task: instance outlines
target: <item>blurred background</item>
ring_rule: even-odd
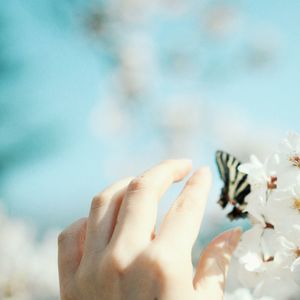
[[[110,183],[124,176],[135,175],[165,158],[189,157],[193,159],[195,167],[205,164],[212,167],[214,174],[214,184],[198,243],[195,247],[195,257],[199,255],[199,250],[209,239],[224,229],[238,225],[247,226],[244,222],[229,222],[216,203],[221,186],[214,162],[214,154],[217,149],[226,150],[245,162],[252,152],[262,159],[269,153],[288,130],[299,131],[300,25],[300,2],[296,0],[285,1],[215,0],[109,0],[56,0],[48,1],[26,0],[10,0],[0,6],[0,214],[0,299],[58,299],[56,260],[56,233],[76,219],[87,215],[92,197]],[[178,184],[162,200],[159,212],[159,221],[182,186]]]

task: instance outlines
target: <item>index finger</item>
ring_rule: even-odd
[[[65,282],[70,281],[70,278],[73,277],[78,267],[82,257],[84,240],[85,240],[86,230],[87,218],[83,218],[78,220],[72,224],[62,232],[58,235],[58,265],[60,282]]]

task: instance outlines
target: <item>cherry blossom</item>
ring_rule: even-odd
[[[300,134],[290,132],[277,149],[264,162],[260,162],[255,156],[250,156],[250,162],[240,165],[240,171],[248,175],[248,180],[251,186],[251,193],[244,199],[247,203],[246,208],[252,227],[243,234],[239,245],[235,253],[239,266],[237,273],[239,280],[244,287],[250,289],[255,299],[266,296],[276,299],[296,299],[300,292]]]

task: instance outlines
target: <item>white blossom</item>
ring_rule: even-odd
[[[276,191],[269,197],[266,210],[267,218],[274,226],[278,232],[289,239],[293,240],[297,242],[300,241],[300,181],[295,185],[290,187],[284,190],[280,190]]]
[[[251,156],[250,162],[240,165],[240,171],[248,174],[248,180],[251,186],[251,193],[246,197],[247,207],[246,207],[252,227],[243,234],[235,255],[239,263],[238,277],[243,286],[251,290],[253,296],[257,298],[265,296],[269,296],[277,300],[298,299],[300,292],[300,135],[290,132],[276,151],[271,154],[264,162],[260,162],[255,156]]]
[[[286,167],[288,167],[296,169],[296,168],[300,169],[300,135],[297,133],[293,132],[289,132],[287,138],[283,140],[283,141],[279,146],[279,154],[282,159],[282,163],[285,163]]]

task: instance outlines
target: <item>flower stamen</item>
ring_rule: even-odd
[[[300,213],[300,198],[296,198],[295,197],[294,202],[293,208],[298,210]]]
[[[289,160],[293,165],[299,168],[300,168],[300,155],[296,155],[291,157],[290,156]]]
[[[297,258],[300,257],[300,247],[297,247],[295,251],[295,254]]]
[[[277,188],[277,176],[271,176],[270,179],[267,184],[268,189],[272,190]]]
[[[263,260],[263,262],[270,262],[274,261],[274,256],[272,256],[268,257],[268,258]]]
[[[274,225],[270,223],[266,222],[265,225],[265,229],[274,229]]]

